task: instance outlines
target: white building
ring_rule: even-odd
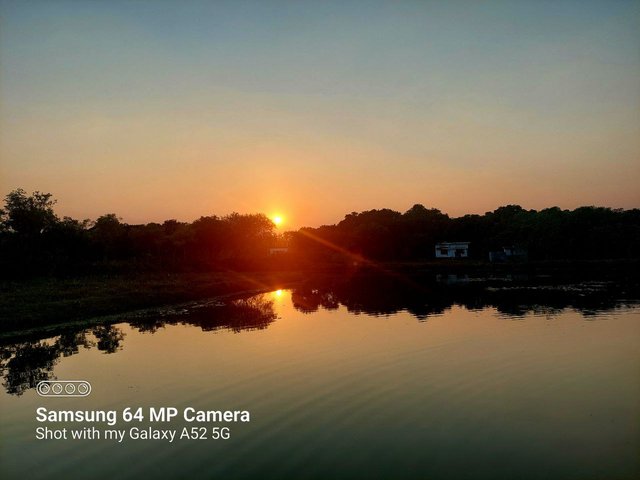
[[[286,247],[275,247],[269,249],[269,255],[277,255],[284,254],[288,252],[288,248]]]
[[[435,245],[435,258],[467,258],[470,242],[443,242]]]

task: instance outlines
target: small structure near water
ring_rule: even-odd
[[[443,242],[435,244],[435,258],[467,258],[470,242]]]

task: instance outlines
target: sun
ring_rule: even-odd
[[[283,222],[284,220],[282,216],[280,215],[274,215],[272,219],[273,222],[276,226],[280,226]]]

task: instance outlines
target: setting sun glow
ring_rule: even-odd
[[[279,215],[275,215],[272,219],[273,223],[277,226],[280,226],[283,222],[283,217]]]

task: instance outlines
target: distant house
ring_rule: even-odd
[[[494,251],[489,252],[489,258],[490,262],[495,263],[519,261],[526,261],[528,257],[528,253],[526,249],[520,247],[512,246],[504,247],[503,246],[502,250]]]
[[[435,245],[435,258],[467,258],[470,242],[443,242]]]
[[[269,255],[279,255],[284,254],[288,252],[288,248],[286,247],[275,247],[269,249]]]

